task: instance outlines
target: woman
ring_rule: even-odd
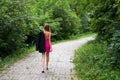
[[[52,51],[51,40],[51,36],[50,27],[47,23],[46,25],[45,23],[43,33],[44,33],[45,43],[45,52],[42,52],[42,73],[44,73],[44,69],[45,59],[46,56],[46,70],[48,70],[49,57],[49,53]]]
[[[43,30],[39,32],[38,37],[36,44],[36,50],[40,52],[41,54],[42,52],[42,73],[44,73],[44,69],[45,59],[46,56],[46,70],[48,70],[49,57],[49,53],[52,51],[51,40],[51,36],[50,27],[47,23],[46,25],[45,23],[44,28]]]

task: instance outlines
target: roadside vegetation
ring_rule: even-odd
[[[76,75],[77,73],[78,79],[79,80],[120,80],[120,70],[118,69],[113,69],[113,67],[111,67],[111,56],[109,54],[109,49],[107,48],[107,44],[105,43],[99,43],[95,41],[91,41],[89,42],[76,50],[75,53],[74,59],[73,61],[75,65]]]
[[[83,0],[85,1],[81,1],[81,2],[83,5],[87,3],[90,3],[86,6],[90,5],[88,9],[87,7],[85,11],[90,14],[89,16],[90,18],[90,30],[91,30],[97,34],[95,41],[90,42],[85,45],[77,50],[75,53],[75,55],[74,62],[76,66],[75,67],[79,80],[116,80],[120,80],[120,43],[120,6],[120,0],[98,0],[100,1],[92,0]],[[89,9],[90,9],[90,13],[89,11],[87,11]]]
[[[95,60],[95,64],[89,69],[94,69],[87,72],[87,68],[85,74],[81,72],[83,76],[82,77],[86,76],[88,79],[85,80],[100,80],[104,79],[111,80],[119,79],[118,75],[120,71],[120,0],[0,0],[0,66],[5,66],[5,64],[10,65],[6,62],[11,60],[10,64],[11,63],[18,60],[13,58],[12,60],[12,57],[17,57],[17,55],[22,55],[20,56],[26,57],[23,55],[31,52],[34,51],[35,47],[32,47],[35,45],[37,36],[39,31],[43,29],[43,27],[44,23],[48,23],[50,25],[52,34],[52,42],[63,41],[67,39],[75,39],[80,36],[79,35],[91,32],[97,34],[96,37],[95,41],[88,43],[87,47],[88,46],[90,47],[91,53],[84,53],[85,54],[89,54],[89,56],[95,55],[95,57],[93,56]],[[91,61],[91,63],[85,65],[93,64],[91,57],[86,59],[86,61]],[[83,53],[79,53],[79,51],[75,54],[77,55],[81,55],[84,60],[85,56],[82,56]],[[80,74],[79,69],[76,69],[78,73],[76,74]],[[82,51],[85,52],[89,52],[86,50]],[[94,75],[94,78],[92,77],[89,76]],[[76,61],[75,64],[77,65]],[[81,70],[84,70],[84,66],[83,69]],[[79,61],[78,64],[80,64]],[[98,68],[100,69],[95,69]]]

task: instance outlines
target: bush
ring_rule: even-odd
[[[57,32],[59,40],[60,39],[66,39],[70,37],[68,36],[74,35],[82,32],[81,31],[80,28],[81,30],[81,21],[79,17],[74,13],[76,12],[74,12],[70,9],[70,5],[67,4],[67,1],[63,1],[60,1],[58,5],[55,5],[54,9],[53,10],[53,18],[61,18],[60,24],[59,31]],[[64,2],[64,6],[63,3],[63,2]]]
[[[120,78],[119,73],[120,75],[120,72],[119,71],[115,71],[115,70],[111,68],[110,63],[110,56],[109,56],[107,47],[106,43],[98,43],[95,41],[91,41],[93,42],[90,42],[78,49],[75,53],[74,62],[75,64],[75,68],[77,73],[78,78],[80,79],[82,78],[84,80],[119,80]]]
[[[120,69],[120,53],[119,55],[120,47],[120,25],[119,27],[120,23],[120,4],[119,6],[120,1],[118,0],[109,0],[103,1],[105,0],[99,0],[98,4],[97,2],[97,7],[94,9],[93,14],[94,15],[91,22],[91,29],[96,32],[98,33],[97,40],[103,42],[101,41],[106,41],[108,46],[110,50],[109,51],[111,52],[107,53],[111,55],[111,62],[110,62],[113,68],[117,68]]]
[[[0,8],[1,6],[0,11],[0,57],[3,58],[11,54],[15,51],[25,47],[26,46],[25,43],[24,43],[27,38],[27,35],[31,32],[30,29],[36,29],[34,26],[34,28],[31,26],[29,25],[32,25],[33,20],[31,20],[31,19],[29,11],[30,13],[30,7],[28,6],[29,2],[28,4],[27,0],[23,0],[19,1],[12,0],[8,1],[9,0],[5,1],[1,1],[0,4]]]

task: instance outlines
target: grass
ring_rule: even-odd
[[[16,62],[26,57],[27,55],[28,57],[28,54],[34,51],[35,51],[35,46],[30,47],[23,50],[25,51],[17,51],[15,55],[15,53],[11,55],[8,56],[2,60],[0,60],[0,71],[4,70],[12,65]]]
[[[17,51],[13,54],[9,56],[8,56],[2,60],[0,58],[0,71],[1,71],[9,67],[15,63],[16,62],[28,56],[29,53],[30,55],[30,53],[35,51],[35,46],[34,46],[27,48],[23,50],[21,51],[23,52]],[[81,34],[73,36],[72,35],[69,39],[63,40],[59,40],[51,43],[54,44],[67,41],[72,40],[78,39],[90,36],[95,35],[94,33],[83,33],[85,34]]]
[[[93,41],[90,41],[92,42],[89,42],[76,50],[75,52],[74,61],[76,73],[78,77],[78,80],[120,80],[120,72],[112,69],[110,65],[109,60],[110,60],[109,55],[107,51],[107,47],[106,44],[95,43],[97,42]]]

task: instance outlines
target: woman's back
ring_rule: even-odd
[[[46,31],[44,31],[45,39],[49,39],[50,37],[50,32]]]

